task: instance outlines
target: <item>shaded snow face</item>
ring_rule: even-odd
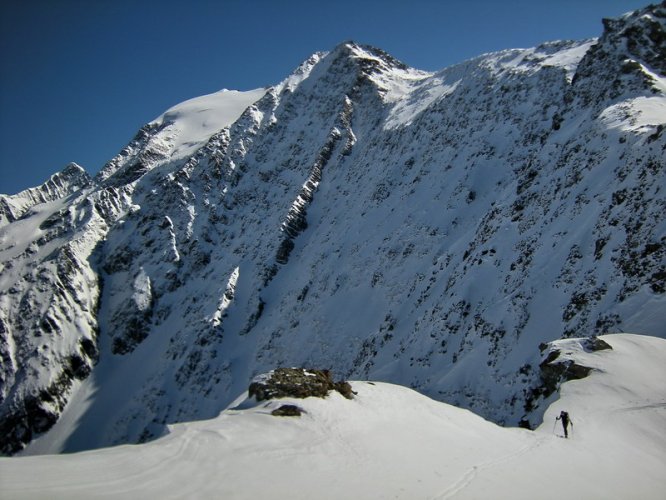
[[[538,343],[558,338],[626,330],[664,336],[664,274],[663,115],[654,100],[664,97],[663,78],[637,51],[618,42],[640,17],[611,28],[596,42],[556,42],[534,48],[489,54],[433,74],[410,69],[380,50],[349,43],[311,58],[280,85],[254,94],[217,94],[178,105],[145,128],[96,178],[93,188],[7,227],[35,230],[53,213],[59,233],[48,242],[28,236],[3,298],[3,356],[18,360],[5,371],[6,413],[21,409],[23,393],[38,393],[61,358],[43,354],[52,343],[73,350],[86,335],[103,354],[90,379],[63,392],[71,407],[54,429],[53,449],[74,450],[149,439],[163,432],[165,423],[216,416],[255,374],[281,366],[324,366],[347,378],[370,378],[406,384],[436,398],[468,407],[497,422],[514,424],[525,417],[524,395],[540,376],[533,354]],[[50,284],[35,284],[38,267],[26,272],[28,261],[53,273],[50,255],[71,240],[79,242],[58,267],[66,277],[72,260],[83,278],[62,289],[51,273]],[[72,320],[58,338],[43,328],[50,296],[36,290],[68,291],[55,307],[60,318],[85,317],[88,323]],[[215,131],[208,110],[218,100],[247,106],[234,121]],[[33,372],[18,373],[34,359]]]

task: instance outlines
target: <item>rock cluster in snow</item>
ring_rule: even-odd
[[[604,339],[596,337],[588,337],[570,341],[565,352],[559,343],[555,342],[540,345],[541,359],[539,366],[539,379],[527,395],[525,403],[528,417],[520,421],[519,425],[528,428],[533,428],[540,424],[541,412],[534,411],[552,400],[551,396],[557,391],[564,382],[586,378],[593,368],[581,364],[571,357],[572,352],[580,351],[588,353],[613,349]],[[576,342],[575,349],[572,351],[571,342]]]
[[[411,500],[418,498],[453,498],[460,500],[487,498],[559,499],[580,498],[663,500],[665,489],[666,429],[666,340],[647,336],[617,334],[599,337],[613,348],[594,352],[583,347],[584,339],[565,339],[552,342],[547,348],[560,350],[561,357],[592,370],[587,378],[562,384],[559,394],[545,413],[543,424],[533,431],[501,427],[463,409],[435,401],[403,386],[379,382],[351,381],[357,395],[351,402],[334,391],[326,398],[287,399],[258,402],[244,391],[228,408],[212,419],[170,425],[168,434],[143,445],[112,447],[80,453],[0,458],[0,481],[4,497],[15,499],[54,498],[159,498],[164,500],[223,498],[243,499],[274,498],[337,500],[349,497],[360,500],[383,498]],[[569,427],[569,439],[564,439],[562,424],[554,419],[564,410],[568,411],[574,425]],[[300,413],[300,418],[276,418],[270,415],[294,416]]]
[[[289,397],[302,399],[309,397],[320,397],[324,398],[332,391],[336,391],[348,399],[353,399],[353,392],[348,382],[342,381],[334,382],[331,371],[297,368],[279,368],[266,374],[256,377],[248,388],[248,397],[253,397],[258,401]]]

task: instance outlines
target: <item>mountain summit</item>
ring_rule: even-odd
[[[73,166],[39,188],[1,197],[0,258],[0,433],[3,453],[72,451],[149,440],[164,433],[168,423],[216,417],[255,375],[280,366],[318,366],[352,379],[370,378],[407,385],[436,399],[463,406],[501,424],[537,423],[545,409],[538,344],[556,339],[628,331],[666,338],[664,151],[666,147],[666,76],[663,69],[665,7],[662,3],[605,23],[599,40],[549,42],[538,47],[490,53],[434,73],[409,68],[381,50],[346,41],[329,53],[316,53],[276,87],[245,92],[223,91],[178,104],[142,128],[130,143],[92,179]]]

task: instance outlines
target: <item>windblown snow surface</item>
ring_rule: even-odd
[[[350,401],[333,392],[327,399],[279,400],[259,403],[243,395],[216,419],[172,425],[169,434],[148,444],[123,446],[73,454],[0,459],[0,486],[4,498],[197,498],[386,499],[511,498],[660,499],[666,489],[666,386],[666,340],[629,334],[601,336],[614,350],[585,352],[577,338],[553,342],[565,357],[594,369],[587,378],[563,384],[559,399],[551,404],[540,427],[533,431],[497,426],[466,410],[435,401],[402,386],[361,381],[351,383],[358,396]],[[307,411],[302,417],[273,417],[270,410],[286,403],[297,404]],[[574,426],[569,439],[562,438],[560,425],[554,419],[561,409],[569,410]]]

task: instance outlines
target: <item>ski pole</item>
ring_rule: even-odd
[[[552,433],[555,434],[555,430],[557,422],[557,419],[555,419],[553,427]]]

